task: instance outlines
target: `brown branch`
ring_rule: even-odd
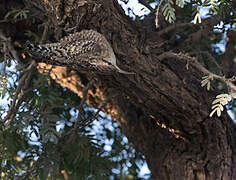
[[[151,7],[149,3],[148,3],[144,0],[139,0],[138,2],[147,8],[152,12],[150,13],[154,13],[154,9]]]
[[[82,118],[83,106],[87,98],[87,94],[89,89],[94,82],[94,80],[92,80],[87,84],[86,88],[85,86],[82,92],[83,96],[80,103],[78,107],[78,114],[77,121],[76,121],[73,129],[72,130],[74,133],[71,134],[74,135],[72,134],[76,133],[76,131],[81,123],[82,123]]]
[[[192,54],[197,55],[200,53],[200,54],[204,54],[208,56],[208,57],[217,67],[220,71],[221,74],[223,75],[224,74],[222,69],[220,65],[218,64],[216,60],[212,55],[213,54],[211,54],[207,51],[198,51],[200,52],[196,52],[190,53],[190,55],[194,55]]]
[[[4,65],[3,72],[3,76],[6,76],[6,72],[7,62],[7,46],[5,42],[3,45],[4,61]]]
[[[38,13],[34,13],[30,15],[26,18],[24,19],[25,18],[21,19],[6,19],[0,20],[0,23],[14,23],[12,24],[19,22],[28,20],[28,19],[40,16],[41,14],[37,12]]]
[[[236,76],[234,76],[230,78],[227,80],[231,82],[236,82]]]
[[[10,38],[7,38],[4,34],[2,30],[0,28],[0,39],[5,43],[8,50],[12,55],[14,60],[18,61],[19,63],[19,56],[17,55],[17,51],[16,51],[11,43],[11,42]]]
[[[43,154],[41,154],[37,160],[31,161],[32,162],[31,164],[31,168],[27,171],[16,177],[16,180],[26,179],[30,179],[29,178],[32,172],[33,173],[36,169],[36,171],[39,170],[39,167],[43,161],[44,156],[42,156],[46,153],[44,150]]]
[[[46,40],[49,28],[48,22],[44,24],[44,29],[43,34],[39,43],[39,44],[43,44],[45,41]]]
[[[4,60],[3,75],[4,77],[6,74],[7,60],[7,56],[9,49],[8,51],[8,46],[9,38],[6,37],[0,29],[0,38],[2,39],[3,43],[3,48]]]
[[[26,80],[30,74],[31,76],[32,74],[32,72],[35,66],[35,62],[33,61],[23,73],[23,76],[21,77],[19,81],[19,85],[18,85],[12,102],[9,110],[8,111],[8,112],[3,121],[5,124],[6,122],[8,126],[9,125],[15,116],[17,107],[19,107],[22,102],[22,97],[23,97],[22,95],[20,99],[18,99],[19,97],[19,93],[20,95],[21,90],[23,90],[25,86]],[[27,92],[25,91],[23,91],[23,94]]]
[[[159,56],[158,55],[158,59],[162,60],[168,58],[173,58],[181,60],[184,60],[188,62],[191,62],[192,67],[193,66],[203,73],[208,75],[212,75],[215,79],[219,80],[227,84],[228,87],[235,92],[236,92],[236,87],[232,82],[232,78],[228,79],[225,79],[227,78],[215,74],[211,72],[204,67],[199,63],[195,57],[192,57],[182,53],[174,53],[169,51],[164,53]]]
[[[190,27],[197,26],[195,24],[189,23],[178,23],[180,24],[175,24],[171,25],[160,31],[158,33],[160,36],[164,34],[166,34],[172,31],[180,28]]]
[[[99,114],[102,110],[104,107],[105,109],[105,107],[110,101],[112,99],[118,95],[119,94],[115,94],[115,95],[110,96],[112,97],[107,98],[107,99],[102,105],[96,112],[93,116],[87,119],[86,119],[81,128],[83,128],[90,124],[91,123],[97,118]]]

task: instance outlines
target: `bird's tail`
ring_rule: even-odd
[[[28,44],[27,47],[29,53],[32,57],[37,58],[44,58],[48,56],[49,53],[50,55],[51,49],[50,47],[45,47],[40,45]]]

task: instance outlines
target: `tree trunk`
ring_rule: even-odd
[[[30,9],[32,14],[38,14],[37,24],[41,24],[40,19],[50,31],[46,35],[45,40],[57,41],[65,35],[67,31],[74,27],[79,31],[85,29],[93,29],[103,34],[108,40],[112,46],[118,60],[118,66],[125,71],[135,72],[135,75],[127,75],[116,73],[112,75],[104,75],[74,72],[68,73],[65,68],[55,67],[51,74],[54,79],[63,86],[69,88],[81,96],[81,89],[91,79],[95,77],[96,81],[89,95],[87,103],[94,107],[99,108],[108,99],[114,95],[117,95],[103,110],[118,122],[123,132],[135,146],[145,155],[152,174],[153,179],[175,180],[201,180],[236,179],[235,132],[235,126],[226,114],[218,118],[209,118],[209,113],[211,109],[211,103],[217,93],[213,90],[209,91],[201,87],[201,79],[204,74],[192,63],[183,58],[168,55],[173,52],[180,53],[198,53],[194,47],[196,43],[194,38],[187,38],[180,42],[173,38],[172,32],[178,29],[162,31],[154,28],[154,17],[150,16],[141,21],[133,21],[127,16],[116,0],[83,0],[79,1],[71,0],[66,1],[60,0],[36,1],[24,0],[25,6]],[[2,28],[16,41],[21,42],[25,40],[18,28],[10,28],[6,26]],[[17,26],[30,28],[40,34],[35,26],[22,23],[16,23]],[[6,11],[15,1],[6,1],[1,6],[5,6]],[[18,2],[17,6],[23,5]]]

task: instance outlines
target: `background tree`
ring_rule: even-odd
[[[217,1],[179,1],[165,0],[158,1],[138,0],[151,11],[149,15],[132,19],[126,14],[117,1],[109,0],[93,0],[71,1],[54,0],[44,1],[36,0],[32,1],[26,0],[19,1],[9,0],[3,0],[0,5],[1,29],[0,33],[3,67],[3,72],[1,76],[1,97],[8,96],[10,103],[10,107],[1,107],[2,119],[0,140],[2,177],[7,178],[17,176],[27,179],[47,178],[82,179],[127,178],[131,179],[137,177],[137,168],[134,160],[143,160],[142,156],[137,153],[129,146],[116,146],[120,143],[125,143],[117,131],[110,132],[104,124],[104,132],[99,135],[91,134],[94,119],[101,119],[99,112],[103,111],[119,124],[123,132],[139,151],[145,156],[154,179],[232,179],[236,178],[235,155],[235,126],[232,121],[222,108],[232,106],[236,91],[234,74],[236,69],[235,57],[235,33],[234,26],[236,4],[231,0]],[[109,75],[86,71],[82,72],[72,68],[74,62],[66,67],[47,65],[42,63],[36,64],[34,60],[27,54],[26,41],[42,44],[50,42],[58,42],[60,38],[84,29],[93,29],[104,35],[111,45],[117,58],[118,66],[127,71],[136,73],[133,75],[126,75],[115,72]],[[104,136],[109,139],[113,138],[114,149],[110,151],[104,151],[104,142],[99,140]],[[227,42],[224,54],[214,45],[222,41]],[[208,17],[201,19],[201,7],[207,7],[209,12]],[[129,163],[133,165],[126,172],[127,176],[122,176],[122,168]],[[211,111],[211,103],[217,94],[224,94],[218,96]],[[37,142],[32,143],[31,134],[36,136]],[[155,2],[158,4],[154,10],[149,4]],[[117,175],[113,170],[119,166],[121,170]],[[55,129],[63,126],[61,132]],[[133,157],[124,162],[129,155]],[[15,65],[15,69],[7,68]],[[91,107],[98,108],[96,112]]]

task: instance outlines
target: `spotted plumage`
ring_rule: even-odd
[[[116,62],[116,58],[114,52],[109,43],[103,35],[93,30],[83,30],[70,35],[62,39],[57,43],[53,43],[41,45],[34,45],[30,44],[28,47],[29,52],[36,61],[43,62],[50,64],[59,65],[72,66],[72,68],[85,71],[92,71],[104,73],[111,72],[115,70],[121,73],[126,74],[133,74],[135,73],[123,71],[117,66]]]

